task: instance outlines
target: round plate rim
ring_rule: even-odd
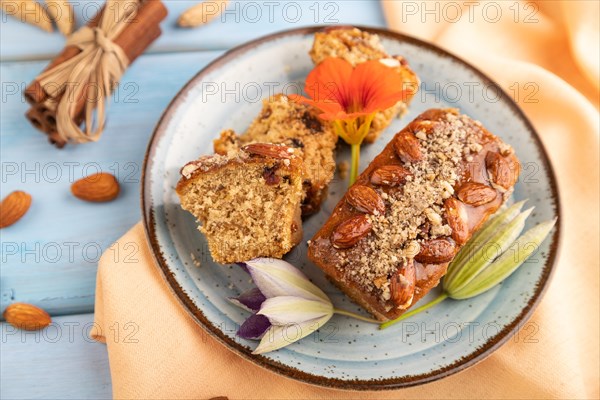
[[[328,27],[321,25],[290,29],[273,33],[244,43],[229,50],[211,62],[190,79],[170,102],[161,116],[149,141],[143,162],[141,182],[141,205],[144,229],[155,264],[178,301],[195,322],[202,327],[212,336],[228,348],[256,365],[290,378],[314,385],[331,388],[351,390],[389,390],[419,385],[441,379],[467,369],[490,355],[508,341],[531,316],[543,297],[555,269],[561,234],[561,205],[555,173],[545,148],[537,132],[522,110],[498,84],[478,69],[459,57],[432,44],[413,37],[383,28],[355,25],[356,28],[417,46],[432,51],[441,56],[450,58],[472,71],[480,79],[499,93],[500,97],[522,121],[533,139],[548,173],[549,183],[556,206],[555,212],[558,217],[555,232],[551,238],[550,251],[540,279],[537,283],[535,293],[519,315],[501,331],[472,353],[458,360],[452,364],[425,374],[386,379],[348,380],[325,377],[308,373],[262,356],[252,354],[250,350],[225,335],[209,321],[182,289],[169,269],[167,262],[161,253],[154,227],[154,217],[150,193],[149,170],[156,143],[164,132],[165,126],[172,116],[178,104],[184,101],[187,92],[208,73],[231,60],[263,43],[287,36],[312,34]]]

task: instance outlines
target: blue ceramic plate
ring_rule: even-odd
[[[319,331],[283,349],[261,356],[250,354],[257,343],[236,337],[236,329],[248,315],[227,301],[227,296],[235,296],[252,286],[248,275],[237,266],[215,264],[192,216],[180,208],[174,188],[179,178],[179,169],[188,161],[212,152],[212,142],[225,127],[243,132],[261,108],[261,100],[275,92],[296,93],[313,65],[308,54],[316,28],[304,28],[271,35],[231,50],[198,73],[178,94],[165,112],[149,144],[144,170],[142,206],[146,229],[158,266],[184,309],[202,326],[235,352],[270,370],[313,384],[350,389],[386,389],[415,385],[442,378],[475,364],[501,346],[524,324],[539,301],[551,275],[558,245],[559,224],[534,256],[503,284],[473,299],[460,301],[447,300],[429,311],[380,332],[375,325],[336,315]],[[528,223],[532,225],[558,216],[559,202],[554,175],[536,132],[516,104],[491,80],[463,61],[429,44],[385,30],[362,28],[379,34],[389,54],[403,54],[422,81],[420,91],[413,100],[408,115],[394,122],[374,145],[364,146],[361,158],[363,168],[383,148],[393,134],[426,109],[452,106],[482,122],[488,129],[512,145],[523,164],[523,170],[514,193],[515,200],[528,198],[536,208]],[[322,272],[306,259],[306,246],[303,242],[286,258],[298,267],[331,297],[336,307],[364,312],[327,281]],[[305,221],[305,240],[309,240],[326,219],[345,190],[345,182],[337,177],[330,187],[329,196],[321,211]],[[341,145],[337,161],[349,160],[349,150]],[[429,301],[438,291],[434,290],[420,302]],[[522,333],[535,336],[535,326]]]

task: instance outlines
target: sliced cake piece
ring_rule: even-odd
[[[386,65],[394,68],[402,76],[408,96],[406,100],[399,102],[394,106],[377,114],[372,123],[370,131],[365,138],[365,142],[370,143],[374,142],[385,128],[390,124],[394,117],[404,114],[407,110],[410,101],[418,89],[419,83],[418,77],[410,68],[407,61],[401,56],[392,56],[388,54],[381,43],[379,36],[351,27],[342,27],[338,28],[329,28],[315,34],[313,46],[309,53],[314,63],[318,64],[326,58],[335,57],[344,59],[354,66],[369,60],[379,60]]]
[[[199,230],[206,235],[211,256],[216,262],[223,263],[243,262],[258,257],[269,257],[280,258],[294,247],[302,239],[302,231],[300,205],[302,197],[303,167],[302,159],[294,148],[282,145],[256,143],[244,146],[236,152],[226,156],[220,155],[206,156],[185,165],[181,171],[182,177],[178,183],[176,190],[183,208],[193,214],[201,224]]]
[[[227,154],[246,144],[260,142],[281,143],[297,149],[297,154],[303,159],[305,175],[303,185],[305,195],[302,205],[302,215],[307,215],[317,212],[326,193],[327,186],[333,178],[335,170],[335,161],[334,156],[337,137],[329,122],[318,119],[319,111],[310,106],[291,101],[284,94],[279,94],[263,101],[263,109],[244,134],[238,136],[231,130],[222,131],[220,138],[214,141],[214,151],[219,154]]]
[[[311,240],[309,246],[309,258],[326,273],[328,277],[350,297],[380,320],[394,319],[403,313],[437,285],[457,252],[479,228],[510,196],[519,174],[520,164],[511,147],[485,129],[479,122],[458,113],[457,109],[432,109],[422,114],[396,135],[358,178],[334,209],[332,215]]]

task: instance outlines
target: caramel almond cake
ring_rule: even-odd
[[[386,65],[394,68],[402,76],[408,95],[406,101],[400,101],[394,106],[377,114],[373,120],[370,131],[365,138],[365,142],[370,143],[374,142],[395,117],[405,113],[412,98],[418,89],[419,83],[418,77],[410,68],[407,61],[401,56],[392,56],[387,53],[382,44],[378,35],[365,32],[353,27],[343,27],[341,28],[327,28],[323,31],[315,34],[314,42],[309,54],[315,64],[318,64],[326,58],[335,57],[344,59],[354,66],[369,60],[379,60]]]
[[[303,194],[303,162],[296,149],[282,145],[258,143],[247,145],[228,155],[215,155],[202,157],[185,165],[180,172],[182,176],[176,188],[183,208],[193,214],[201,224],[199,230],[206,235],[211,256],[216,262],[223,263],[241,262],[258,257],[271,257],[280,258],[292,249],[302,239],[302,231],[300,205]]]
[[[479,122],[459,113],[457,109],[432,109],[423,113],[397,134],[359,177],[336,206],[332,215],[309,243],[309,258],[325,272],[328,277],[350,297],[380,320],[395,319],[438,284],[458,250],[485,221],[510,196],[521,167],[511,147],[489,132]]]
[[[296,149],[296,154],[304,160],[304,174],[303,187],[305,194],[302,203],[302,215],[308,215],[318,211],[321,203],[325,197],[327,186],[333,178],[335,170],[335,148],[337,141],[337,137],[329,122],[318,119],[319,111],[310,106],[289,100],[287,96],[279,94],[269,99],[264,100],[262,110],[244,134],[238,135],[232,130],[223,131],[218,139],[214,140],[214,151],[219,154],[226,154],[237,151],[241,146],[251,143],[262,142],[285,144]]]

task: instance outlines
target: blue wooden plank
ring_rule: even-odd
[[[93,311],[96,265],[100,254],[140,219],[139,181],[146,144],[161,113],[176,92],[201,68],[220,54],[220,51],[143,56],[126,74],[110,109],[107,129],[99,143],[67,147],[61,150],[49,145],[41,133],[32,128],[23,115],[27,107],[18,91],[11,86],[21,87],[32,79],[43,66],[44,62],[17,62],[0,64],[0,73],[6,90],[2,90],[4,98],[0,104],[0,135],[1,181],[0,196],[4,196],[14,190],[25,190],[34,197],[31,208],[24,218],[14,225],[1,231],[0,312],[11,302],[18,301],[36,304],[54,315]],[[74,180],[98,171],[114,173],[122,184],[122,192],[114,202],[101,204],[85,203],[70,195],[70,185]],[[115,257],[135,257],[136,248],[132,247],[130,254],[114,254]]]
[[[0,369],[0,398],[5,399],[110,399],[112,390],[106,346],[90,339],[88,335],[93,322],[93,314],[84,314],[59,317],[55,318],[51,326],[42,331],[30,332],[17,330],[6,323],[0,323],[1,346]]]
[[[346,0],[339,1],[323,0],[271,1],[231,1],[225,13],[205,26],[194,29],[177,28],[176,21],[181,12],[201,0],[165,0],[170,15],[162,24],[163,34],[148,51],[153,52],[226,49],[271,32],[304,26],[342,23],[380,26],[384,25],[384,19],[378,2]],[[39,29],[19,22],[2,14],[0,45],[0,60],[19,60],[37,58],[50,58],[64,47],[64,38],[57,32],[50,34]],[[71,0],[75,7],[78,23],[82,23],[92,17],[103,2],[96,0]]]

